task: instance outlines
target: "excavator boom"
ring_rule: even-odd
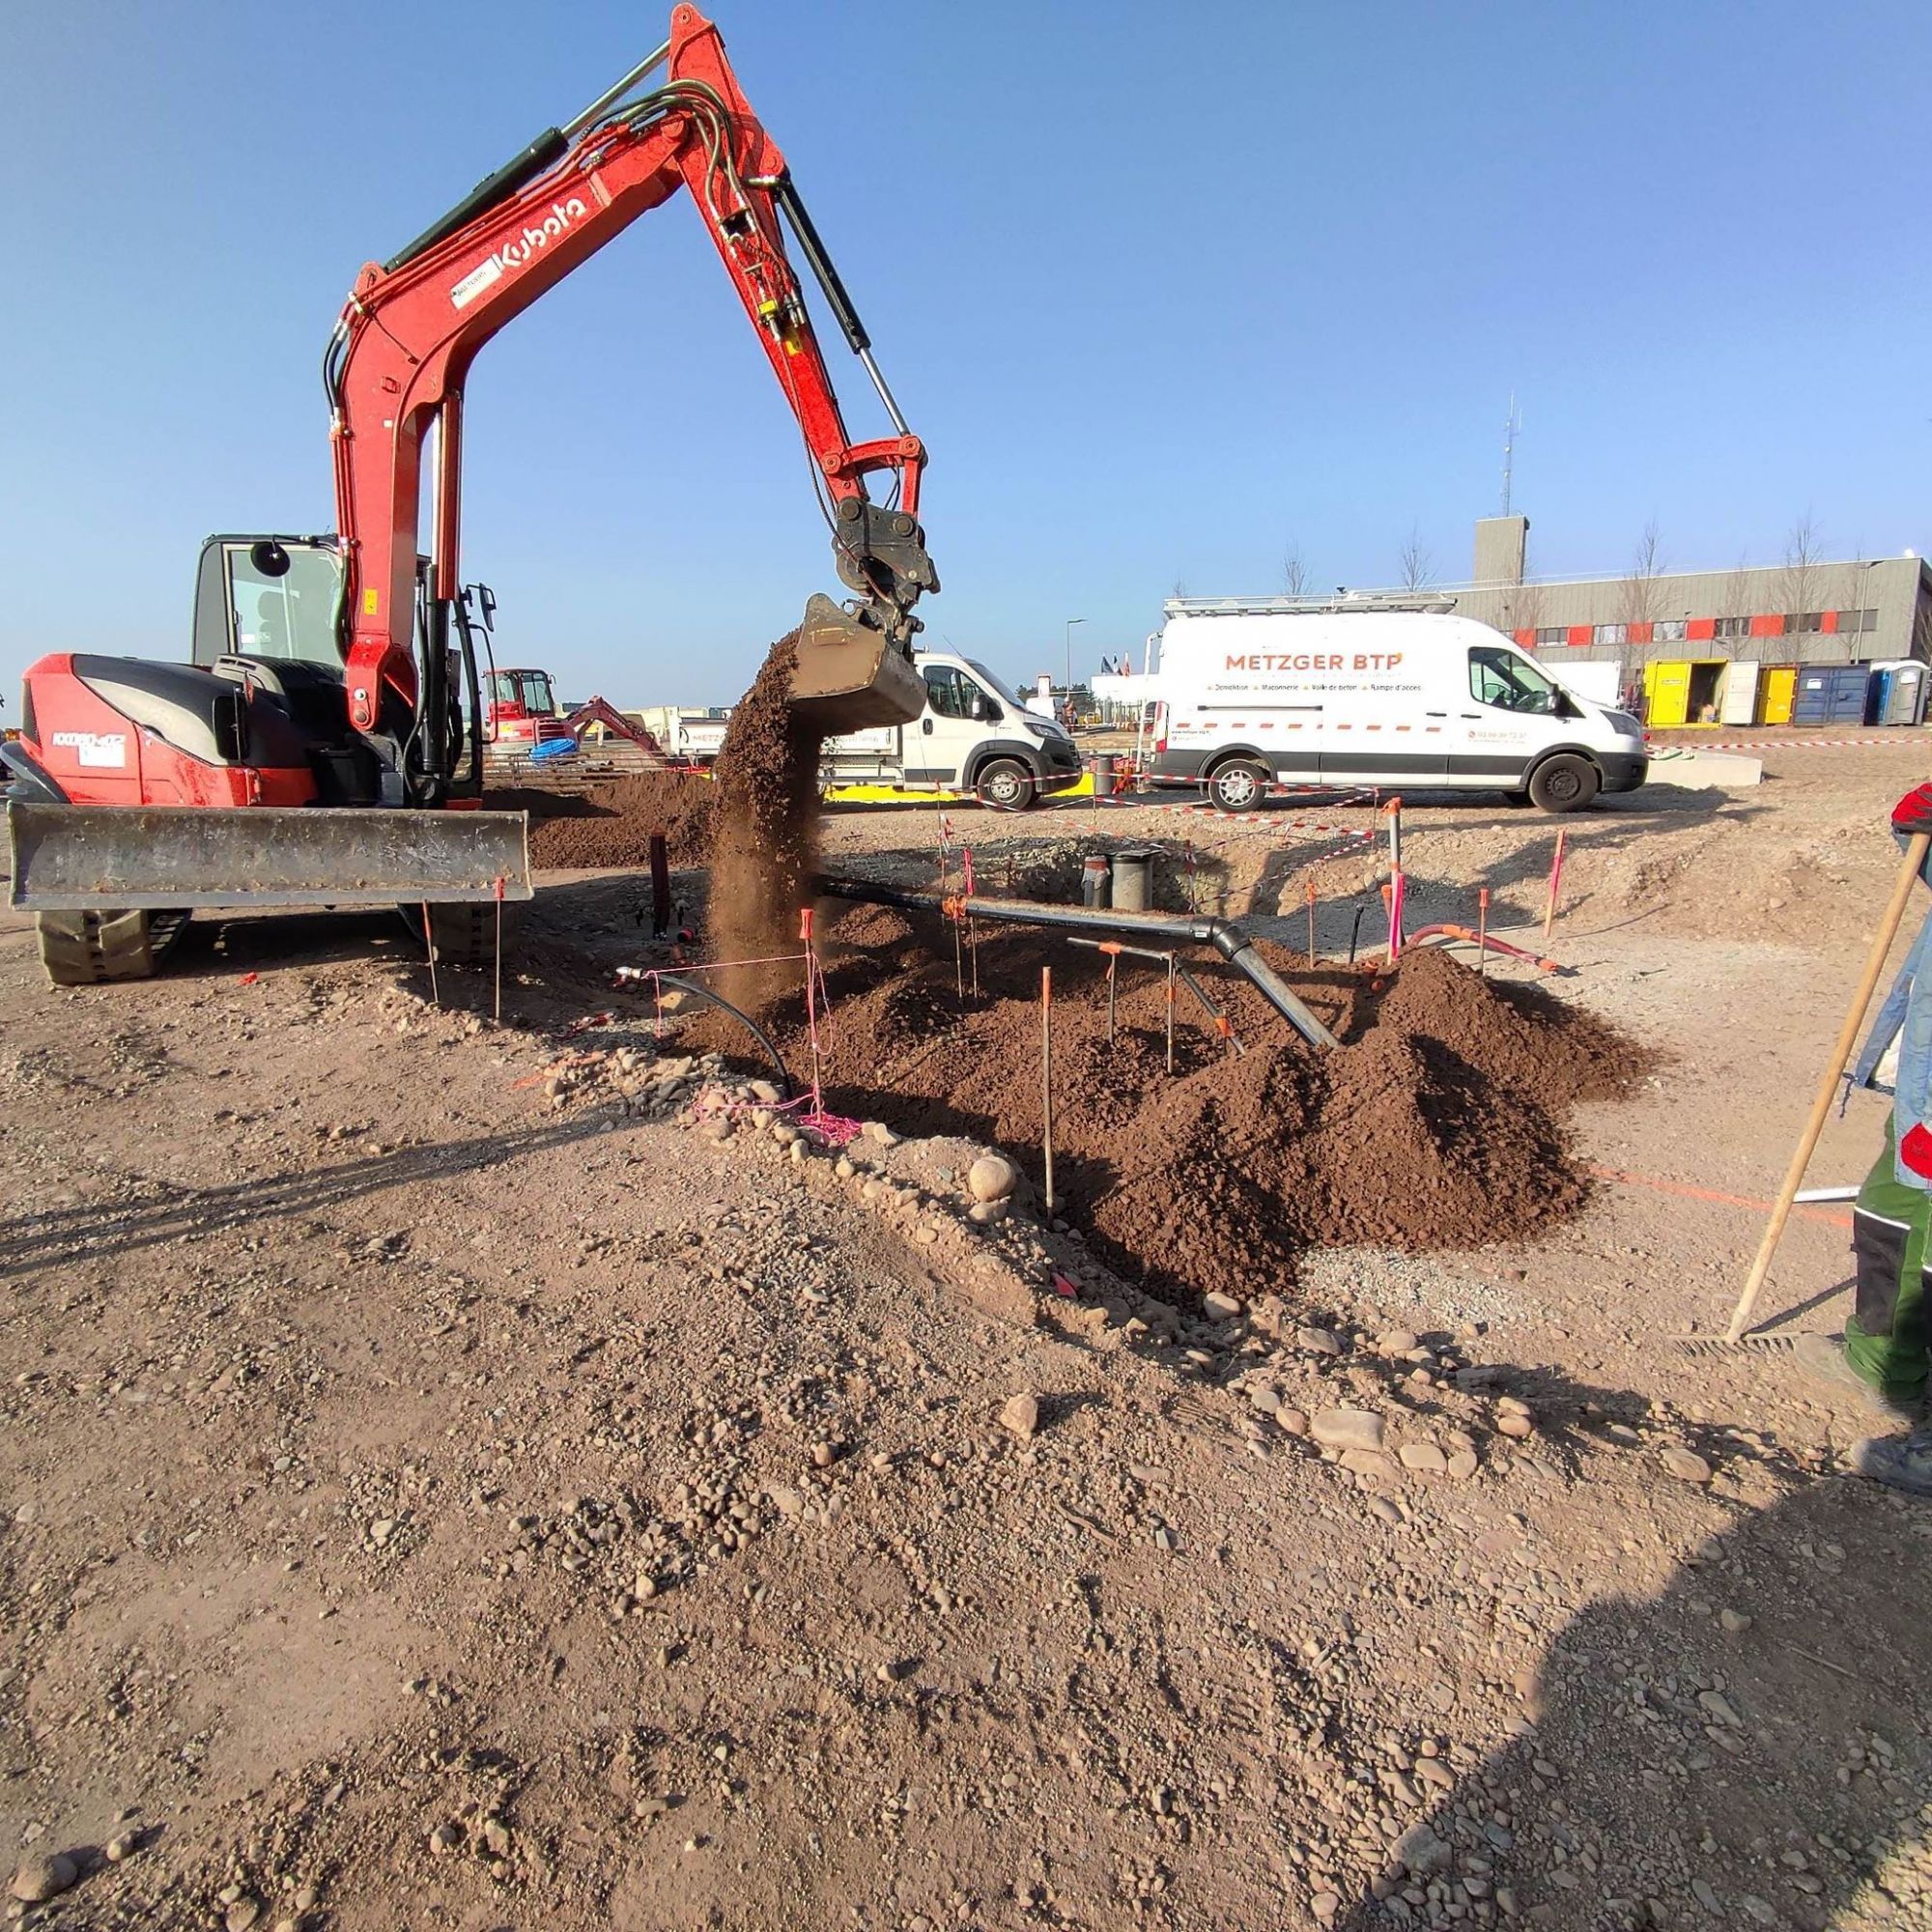
[[[376,731],[385,686],[414,706],[417,519],[425,448],[434,448],[431,620],[455,598],[459,568],[463,385],[475,354],[497,331],[641,215],[686,188],[718,252],[798,425],[831,531],[838,577],[858,602],[851,616],[816,598],[800,639],[798,693],[814,722],[833,731],[911,720],[923,696],[908,661],[917,599],[939,586],[917,517],[925,454],[879,375],[867,334],[791,181],[785,160],[744,99],[716,27],[690,5],[676,6],[667,45],[565,127],[550,128],[388,262],[364,267],[324,361],[334,442],[338,526],[345,556],[344,632],[351,722],[362,732]],[[895,433],[869,442],[850,440],[781,226],[787,222],[848,342],[873,380]],[[661,60],[668,77],[647,93],[633,91]],[[884,475],[887,500],[875,501],[867,484]]]

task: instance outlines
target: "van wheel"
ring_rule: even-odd
[[[1218,767],[1209,778],[1207,788],[1209,802],[1222,810],[1243,812],[1256,809],[1264,797],[1271,775],[1266,767],[1253,759],[1234,759]]]
[[[1548,757],[1533,772],[1528,789],[1530,800],[1545,812],[1565,812],[1583,809],[1593,801],[1600,789],[1601,778],[1595,766],[1580,756],[1564,753]]]
[[[1037,789],[1033,774],[1017,761],[1010,758],[996,758],[987,763],[979,773],[975,786],[976,794],[984,805],[997,810],[1021,811],[1035,804]]]

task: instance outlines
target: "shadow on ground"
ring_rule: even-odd
[[[1932,1510],[1850,1478],[1816,1480],[1708,1542],[1653,1601],[1612,1594],[1589,1605],[1557,1635],[1527,1691],[1523,1734],[1459,1776],[1453,1789],[1393,1843],[1387,1869],[1332,1918],[1351,1932],[1495,1919],[1582,1932],[1685,1926],[1797,1928],[1797,1932],[1925,1922],[1924,1795],[1932,1755],[1926,1747],[1921,1576]]]
[[[198,1236],[281,1216],[310,1214],[397,1186],[440,1181],[626,1128],[627,1122],[608,1115],[590,1115],[532,1128],[397,1151],[330,1166],[204,1189],[145,1181],[132,1196],[32,1212],[0,1221],[0,1279],[24,1277],[78,1260],[114,1257],[187,1236]]]

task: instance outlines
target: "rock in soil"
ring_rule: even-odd
[[[12,1898],[28,1905],[43,1903],[71,1889],[78,1880],[78,1867],[73,1859],[61,1852],[23,1861],[14,1873],[11,1887]]]

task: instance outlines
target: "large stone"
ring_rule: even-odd
[[[1394,1854],[1412,1878],[1425,1879],[1447,1868],[1451,1858],[1451,1847],[1426,1824],[1416,1824],[1403,1833],[1394,1846]]]
[[[47,1856],[27,1859],[17,1868],[11,1885],[12,1897],[28,1905],[43,1903],[70,1889],[78,1880],[78,1869],[75,1861],[65,1854],[55,1853]]]
[[[1001,1425],[1023,1441],[1030,1441],[1037,1431],[1039,1418],[1038,1400],[1033,1393],[1022,1391],[1011,1396],[1004,1406],[999,1418]]]
[[[1237,1319],[1243,1312],[1243,1305],[1238,1299],[1218,1292],[1209,1292],[1203,1295],[1203,1309],[1206,1316],[1212,1321],[1224,1321]]]
[[[976,1159],[968,1171],[967,1179],[968,1191],[976,1202],[986,1203],[1001,1201],[1011,1195],[1019,1180],[1019,1173],[1013,1163],[999,1154],[986,1154]]]
[[[1335,1408],[1317,1412],[1311,1419],[1311,1433],[1315,1440],[1324,1447],[1379,1451],[1383,1446],[1384,1425],[1381,1416],[1370,1411],[1351,1408]]]
[[[1696,1485],[1710,1484],[1713,1472],[1710,1464],[1704,1458],[1676,1444],[1668,1444],[1662,1450],[1662,1463],[1666,1472],[1679,1481]]]
[[[1398,1453],[1404,1467],[1413,1472],[1435,1474],[1448,1473],[1448,1462],[1440,1449],[1432,1443],[1407,1443],[1401,1446]]]

